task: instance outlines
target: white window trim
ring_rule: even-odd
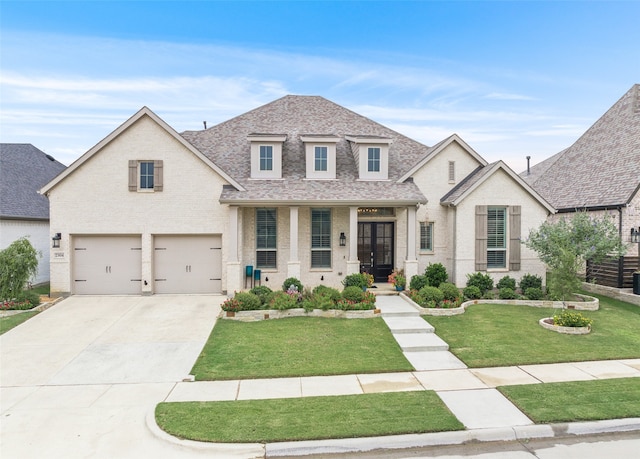
[[[282,153],[283,143],[286,139],[286,135],[251,135],[247,137],[251,144],[251,179],[282,179]],[[271,146],[273,155],[272,170],[260,170],[260,146]]]
[[[435,226],[433,221],[425,221],[420,223],[420,227],[419,242],[420,252],[423,253],[429,253],[429,254],[434,252],[434,230]],[[422,231],[423,225],[431,228],[431,248],[422,248]]]

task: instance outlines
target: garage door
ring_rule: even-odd
[[[222,271],[221,245],[222,239],[220,235],[191,235],[187,236],[154,236],[154,293],[220,293],[222,287],[221,283]]]
[[[74,236],[73,265],[73,293],[78,294],[141,294],[141,236]]]

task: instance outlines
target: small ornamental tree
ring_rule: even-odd
[[[548,267],[550,271],[548,286],[551,294],[563,300],[567,298],[579,288],[580,284],[578,273],[584,266],[587,261],[599,263],[606,259],[617,258],[625,254],[626,248],[622,242],[618,230],[611,217],[592,218],[585,212],[575,213],[571,220],[563,219],[556,222],[545,222],[537,229],[531,231],[525,245],[538,253],[539,257]]]
[[[15,241],[5,249],[0,251],[0,300],[10,300],[16,297],[25,287],[29,279],[36,275],[38,266],[38,260],[39,254],[26,237],[23,237]]]

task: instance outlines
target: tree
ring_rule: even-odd
[[[26,237],[23,237],[15,241],[4,250],[0,251],[0,300],[9,300],[15,298],[24,288],[28,280],[37,273],[39,254]]]
[[[563,218],[555,222],[544,222],[538,229],[530,231],[528,239],[524,242],[526,246],[537,252],[540,258],[548,267],[550,271],[548,287],[552,294],[564,299],[576,291],[580,287],[579,271],[587,261],[598,263],[610,258],[617,258],[625,254],[626,248],[622,242],[617,228],[611,216],[605,216],[601,218],[590,217],[586,212],[578,212],[569,220]]]

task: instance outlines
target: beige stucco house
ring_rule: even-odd
[[[382,283],[394,268],[403,268],[409,277],[423,272],[429,263],[444,263],[453,282],[463,286],[469,273],[485,270],[497,280],[506,274],[519,279],[525,272],[544,276],[544,265],[520,243],[520,237],[545,220],[555,209],[502,162],[489,164],[456,134],[430,148],[324,98],[311,96],[287,96],[208,129],[177,133],[146,106],[40,190],[50,199],[52,231],[61,233],[61,247],[51,250],[51,290],[54,295],[87,294],[229,293],[248,287],[247,266],[252,267],[261,284],[279,289],[286,277],[298,277],[305,286],[325,285],[338,286],[345,275],[363,270],[371,273]]]

